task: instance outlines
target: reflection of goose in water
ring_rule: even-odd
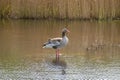
[[[66,35],[67,32],[69,32],[69,30],[65,28],[62,30],[62,38],[55,38],[49,39],[45,44],[44,42],[43,48],[51,48],[56,49],[56,62],[60,61],[59,60],[59,54],[60,56],[59,52],[59,49],[65,47],[67,45],[69,40],[68,39]]]

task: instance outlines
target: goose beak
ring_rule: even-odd
[[[68,33],[71,31],[67,30]]]

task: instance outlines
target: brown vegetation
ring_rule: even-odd
[[[18,18],[50,18],[67,19],[116,19],[120,18],[120,0],[0,0],[0,16],[1,18],[5,17]]]

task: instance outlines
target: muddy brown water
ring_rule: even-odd
[[[120,78],[120,21],[66,21],[44,20],[15,20],[10,20],[8,21],[0,21],[0,80],[119,80]],[[43,49],[42,47],[43,43],[47,41],[47,39],[55,37],[61,37],[61,29],[65,27],[67,27],[71,31],[67,35],[69,39],[69,44],[64,48],[60,50],[62,55],[60,57],[60,64],[56,65],[55,63],[54,65],[55,55],[55,51],[52,49]]]

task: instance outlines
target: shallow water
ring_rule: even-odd
[[[120,31],[120,21],[111,21],[105,22],[103,21],[99,22],[95,21],[69,21],[37,20],[38,21],[32,20],[13,20],[11,21],[0,21],[0,80],[97,80],[119,80],[120,78],[120,35],[119,37]],[[57,64],[59,65],[54,64],[55,56],[55,51],[52,49],[44,49],[42,48],[42,44],[47,41],[47,39],[61,36],[61,29],[65,27],[67,27],[70,31],[70,33],[66,35],[69,37],[69,44],[64,48],[60,50],[62,55],[60,57],[60,64]]]

